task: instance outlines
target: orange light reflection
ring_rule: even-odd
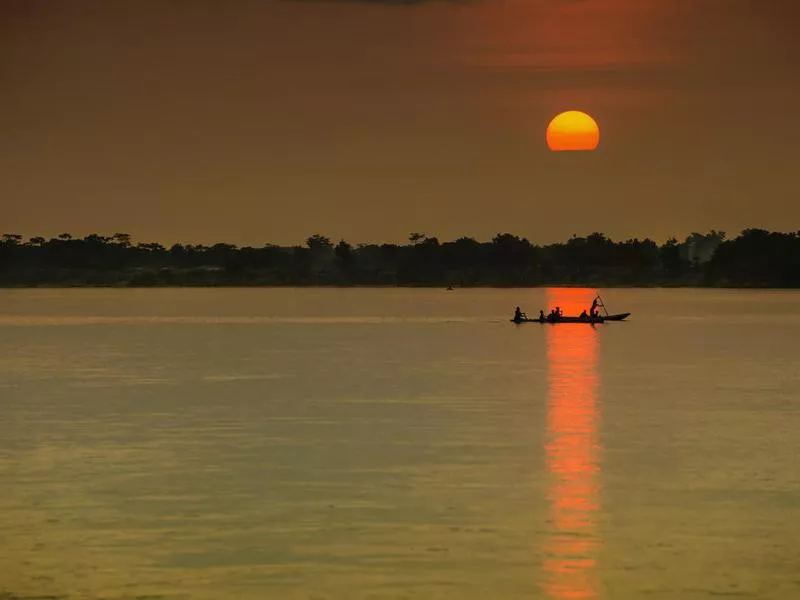
[[[560,599],[594,598],[598,596],[596,552],[600,543],[596,522],[599,500],[598,412],[596,394],[598,383],[597,367],[598,357],[598,332],[590,325],[576,324],[572,325],[552,325],[547,327],[548,385],[548,416],[546,452],[546,463],[549,479],[547,496],[550,503],[550,521],[552,529],[546,543],[543,569],[545,577],[544,590],[548,597]],[[588,308],[595,294],[593,289],[548,289],[548,311],[558,305],[564,314],[575,315]]]

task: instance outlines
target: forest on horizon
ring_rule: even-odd
[[[310,236],[303,245],[255,247],[218,243],[211,246],[134,242],[130,234],[118,233],[108,236],[93,234],[78,239],[67,232],[51,239],[10,234],[0,235],[0,287],[106,286],[463,286],[528,287],[548,285],[771,287],[800,288],[800,231],[784,233],[748,228],[731,240],[723,232],[693,233],[680,242],[673,237],[660,245],[648,238],[615,242],[599,232],[558,243],[539,246],[511,233],[498,234],[489,242],[480,242],[468,236],[445,242],[421,233],[411,233],[407,244],[351,244],[344,240],[335,243],[320,233]]]

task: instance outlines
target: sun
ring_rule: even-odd
[[[566,112],[562,112],[552,119],[547,129],[546,136],[548,147],[553,151],[588,151],[595,150],[599,144],[600,134],[599,128],[595,120],[587,114],[580,111],[572,110]]]

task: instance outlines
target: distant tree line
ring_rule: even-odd
[[[351,244],[342,239],[337,243],[318,233],[308,238],[304,245],[285,247],[269,244],[257,248],[220,243],[211,246],[175,244],[168,248],[157,243],[134,243],[129,234],[119,233],[109,236],[92,234],[80,239],[66,233],[51,239],[5,234],[0,238],[0,286],[275,286],[320,285],[452,286],[527,286],[550,285],[654,286],[800,287],[800,232],[782,233],[749,228],[734,239],[727,240],[724,232],[693,233],[681,242],[673,238],[660,245],[649,239],[614,242],[600,232],[541,247],[511,233],[498,234],[488,243],[465,237],[446,242],[421,233],[412,233],[407,244]]]

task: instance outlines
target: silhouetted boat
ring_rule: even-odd
[[[511,319],[510,321],[517,324],[526,323],[545,323],[554,324],[569,323],[592,324],[603,323],[607,321],[622,321],[628,317],[631,313],[619,313],[610,315],[594,317],[595,318],[587,317],[583,318],[575,316],[562,316],[552,320],[547,318],[542,319],[538,318],[533,318]]]
[[[563,323],[592,324],[603,323],[607,321],[622,321],[630,316],[630,312],[625,313],[609,314],[602,299],[598,293],[593,302],[590,313],[586,315],[586,311],[582,316],[553,316],[552,314],[547,316],[534,318],[529,318],[517,308],[514,316],[510,321],[518,324],[531,322],[532,323],[545,323],[556,324]],[[598,306],[602,308],[605,313],[603,316],[599,314],[594,310]]]
[[[628,317],[632,313],[629,312],[625,313],[620,313],[606,316],[602,317],[604,321],[622,321]]]

